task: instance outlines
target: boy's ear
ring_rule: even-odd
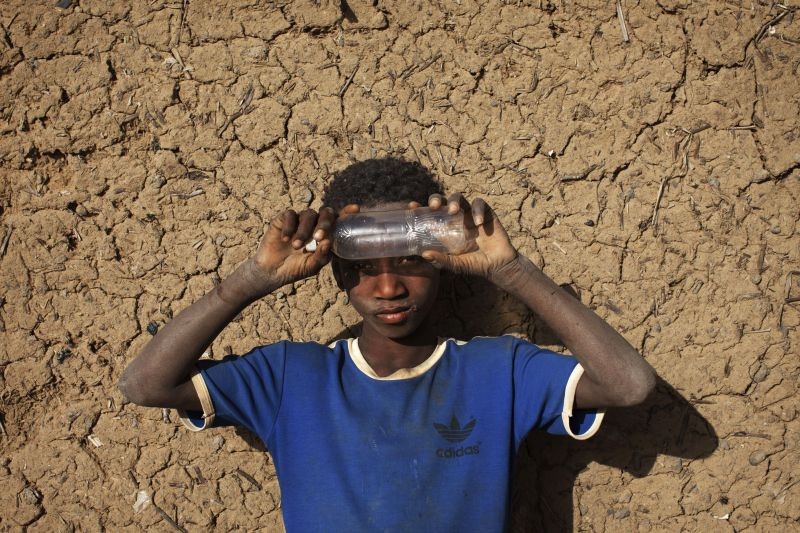
[[[331,261],[331,267],[336,283],[340,290],[348,291],[354,287],[359,283],[357,274],[348,261],[342,259],[334,255]]]
[[[331,267],[335,281],[340,290],[346,290],[344,282],[344,277],[345,277],[341,260],[337,257],[333,256],[331,260]]]

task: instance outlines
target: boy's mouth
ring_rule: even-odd
[[[400,306],[385,308],[378,311],[375,315],[379,320],[387,324],[397,324],[405,322],[410,314],[417,311],[417,305],[412,305],[410,306]]]

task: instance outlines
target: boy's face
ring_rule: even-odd
[[[368,327],[388,338],[399,339],[413,334],[426,320],[438,294],[440,272],[422,257],[416,256],[408,256],[354,261],[350,261],[335,257],[332,265],[337,282],[341,288],[347,292],[351,303],[364,320],[364,328]],[[369,210],[388,209],[386,205]]]

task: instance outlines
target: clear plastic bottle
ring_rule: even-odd
[[[464,224],[463,212],[448,214],[446,209],[434,210],[427,208],[418,208],[411,210],[363,212],[337,220],[333,233],[333,252],[342,259],[355,260],[420,255],[423,251],[432,250],[453,254],[457,254],[471,249],[474,244],[475,232],[468,231]]]

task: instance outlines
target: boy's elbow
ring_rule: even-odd
[[[627,407],[638,405],[646,401],[654,389],[656,384],[655,373],[647,364],[647,368],[643,368],[639,371],[632,374],[629,378],[629,383],[622,398],[620,398],[620,406]]]
[[[121,393],[126,402],[142,405],[142,398],[141,392],[138,387],[135,386],[129,376],[124,373],[117,383],[117,388]]]
[[[142,406],[150,407],[155,406],[154,399],[148,393],[145,387],[142,387],[138,380],[130,376],[125,372],[117,383],[117,388],[122,394],[125,401]]]

